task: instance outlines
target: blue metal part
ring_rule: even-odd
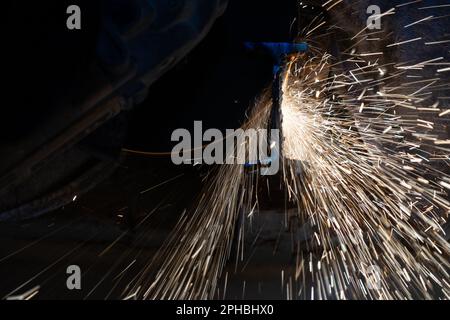
[[[245,47],[250,50],[264,49],[271,54],[275,62],[273,69],[273,73],[275,76],[278,72],[282,64],[285,57],[291,54],[302,52],[306,52],[308,49],[308,43],[290,43],[280,42],[282,43],[274,42],[260,42],[262,43],[245,42]]]
[[[264,49],[271,54],[274,60],[273,73],[275,77],[273,94],[274,106],[278,106],[281,98],[279,95],[281,94],[280,89],[280,79],[281,67],[287,55],[308,51],[308,43],[289,43],[267,42],[256,43],[250,42],[246,42],[245,47],[250,50]],[[255,162],[249,162],[244,165],[245,168],[250,168],[257,165],[266,166],[270,165],[274,161],[278,160],[279,156],[279,152],[271,152],[271,156],[266,159],[259,159]],[[273,118],[281,111],[274,109],[274,113]],[[276,146],[276,148],[281,148],[281,146]]]

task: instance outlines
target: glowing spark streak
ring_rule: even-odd
[[[437,72],[445,72],[450,71],[450,67],[446,68],[440,69],[438,69]]]
[[[423,1],[421,0],[417,0],[413,1],[405,3],[398,5],[396,5],[397,9],[399,7],[407,6],[408,5],[417,3]]]
[[[407,28],[422,22],[424,22],[431,19],[432,17],[433,19],[433,16],[429,16],[427,17],[422,19],[414,22],[403,27],[406,28]]]
[[[425,45],[431,45],[440,44],[449,43],[450,41],[450,40],[442,40],[442,41],[426,42],[425,41]]]
[[[450,7],[450,4],[445,4],[447,5],[439,5],[431,6],[417,8],[420,10],[431,9],[433,9],[446,7]]]
[[[450,113],[450,109],[448,109],[439,114],[439,117],[441,117]]]
[[[420,37],[412,39],[399,42],[391,44],[386,46],[387,47],[399,46],[405,44],[417,41],[422,39],[422,37]]]

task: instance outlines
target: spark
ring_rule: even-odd
[[[442,116],[446,115],[450,113],[450,109],[448,109],[444,111],[439,114],[439,117],[444,117]]]
[[[446,7],[450,7],[450,4],[445,4],[447,5],[439,5],[429,6],[417,8],[420,10],[431,9],[433,9]]]
[[[408,28],[422,22],[424,22],[431,19],[432,17],[433,19],[433,16],[429,16],[425,18],[424,18],[409,24],[404,26],[404,28]]]
[[[422,37],[418,37],[416,38],[407,40],[390,44],[385,47],[388,47],[399,46],[405,44],[417,41],[422,39]]]
[[[33,288],[22,294],[13,296],[9,296],[5,299],[8,300],[30,300],[39,293],[40,287],[41,286],[37,286]]]
[[[450,40],[442,40],[442,41],[426,42],[425,41],[425,45],[431,45],[440,44],[449,43],[450,41]]]
[[[312,235],[296,247],[297,255],[293,280],[282,270],[281,287],[283,291],[286,281],[286,298],[327,299],[427,299],[450,296],[449,273],[450,247],[442,227],[450,210],[449,194],[450,176],[438,168],[449,164],[449,150],[444,148],[450,141],[442,138],[443,126],[435,119],[425,118],[422,114],[446,116],[450,111],[438,109],[438,103],[426,103],[431,93],[449,88],[444,79],[428,77],[408,84],[409,71],[422,70],[445,58],[437,57],[423,62],[407,61],[384,65],[380,62],[366,59],[382,59],[383,52],[351,52],[350,59],[339,61],[318,46],[312,54],[295,56],[286,63],[283,76],[280,127],[282,134],[281,156],[283,166],[280,174],[286,198],[301,226],[310,226]],[[149,264],[129,287],[126,296],[148,299],[211,299],[217,295],[220,277],[231,254],[236,254],[236,261],[244,261],[244,224],[250,223],[258,213],[258,170],[247,172],[240,165],[227,165],[218,168],[210,174],[196,205],[181,218],[168,241]],[[266,128],[270,122],[272,106],[270,93],[266,91],[255,105],[243,128]],[[304,32],[307,39],[326,22],[320,22]],[[421,40],[421,37],[390,44],[386,47],[396,47]],[[409,28],[420,23],[431,23],[431,16],[405,26]],[[329,10],[340,2],[331,0],[322,5]],[[381,271],[372,278],[367,276],[373,268]],[[350,39],[363,37],[366,27]],[[395,15],[394,8],[379,16]],[[236,252],[232,252],[232,241],[237,238]],[[413,1],[396,6],[402,7],[421,1]],[[340,68],[344,63],[355,67]],[[246,295],[244,280],[242,294]],[[226,272],[225,283],[229,280]]]
[[[400,7],[407,6],[411,4],[413,4],[423,1],[421,0],[414,0],[416,1],[412,1],[397,5],[396,6],[396,7]]]
[[[437,72],[445,72],[450,71],[450,67],[446,67],[448,68],[438,69]]]

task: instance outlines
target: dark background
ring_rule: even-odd
[[[245,112],[264,88],[268,87],[272,79],[272,58],[263,54],[248,52],[244,47],[245,41],[290,41],[295,33],[295,29],[292,29],[291,24],[297,16],[296,1],[259,1],[251,0],[241,1],[231,0],[224,16],[218,19],[212,30],[197,48],[172,70],[151,87],[147,100],[129,115],[131,120],[126,147],[155,151],[167,151],[171,149],[170,136],[174,129],[181,128],[192,129],[194,120],[202,120],[204,128],[216,128],[221,129],[238,128],[245,118]]]
[[[289,41],[295,33],[291,24],[297,15],[295,1],[281,1],[231,0],[224,16],[219,18],[211,31],[198,47],[150,88],[148,99],[127,116],[129,122],[129,132],[126,145],[131,148],[142,148],[152,150],[166,150],[171,147],[170,135],[174,128],[191,128],[194,120],[204,120],[205,127],[226,128],[237,128],[244,119],[244,112],[263,88],[269,85],[272,75],[271,59],[263,55],[248,53],[242,44],[246,41]],[[7,14],[2,18],[1,38],[3,43],[2,76],[4,80],[2,115],[0,119],[0,140],[9,142],[17,140],[33,131],[44,118],[51,116],[59,106],[58,102],[63,98],[70,96],[84,80],[89,65],[95,62],[95,47],[99,25],[99,13],[101,5],[107,5],[108,1],[75,1],[83,8],[82,15],[83,26],[81,31],[68,32],[65,26],[66,15],[65,10],[72,1],[18,1],[10,0],[5,3]]]
[[[119,298],[127,282],[148,263],[169,234],[183,210],[192,206],[202,187],[203,171],[197,168],[173,166],[169,157],[144,157],[130,155],[120,158],[120,163],[114,174],[86,194],[79,194],[74,202],[34,219],[0,224],[0,299],[9,294],[20,294],[38,285],[42,287],[37,297],[41,299],[90,299]],[[126,124],[125,148],[149,151],[170,151],[173,145],[169,137],[175,128],[192,128],[194,120],[202,120],[205,128],[237,128],[245,119],[245,112],[265,87],[269,87],[272,77],[272,62],[270,56],[245,51],[244,41],[290,41],[296,30],[291,24],[297,15],[295,1],[231,0],[225,15],[218,19],[206,38],[178,64],[152,85],[145,101],[130,111],[123,112],[115,121]],[[0,118],[0,141],[12,145],[23,137],[34,133],[39,124],[61,108],[59,101],[74,94],[84,81],[90,65],[96,62],[95,49],[99,24],[98,20],[100,9],[107,1],[78,0],[83,9],[83,31],[68,33],[65,27],[65,10],[71,1],[13,1],[6,1],[8,15],[3,18],[1,31],[3,46],[2,74],[4,79],[2,114]],[[247,290],[257,297],[279,297],[279,261],[271,256],[274,262],[258,273],[249,266],[248,271],[253,280],[247,283]],[[72,264],[78,264],[83,270],[83,290],[69,292],[64,284],[67,278],[66,267]],[[242,293],[242,282],[240,278],[233,284],[229,278],[229,298],[239,298]],[[262,294],[258,276],[268,276],[270,272],[276,274]],[[117,277],[134,259],[138,259],[117,286]],[[279,254],[283,263],[290,263],[290,254],[283,251]],[[142,225],[136,227],[137,223],[155,209],[155,213]],[[143,195],[139,192],[164,184]]]

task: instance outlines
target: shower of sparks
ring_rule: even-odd
[[[285,171],[285,180],[290,200],[296,203],[301,220],[312,225],[316,239],[310,239],[311,265],[321,265],[320,269],[310,268],[309,275],[315,287],[313,298],[333,297],[338,298],[380,299],[431,298],[436,295],[448,298],[450,293],[448,267],[449,248],[442,226],[450,209],[447,192],[442,188],[448,176],[433,168],[429,158],[446,156],[446,151],[437,150],[427,151],[426,141],[437,141],[436,136],[430,133],[434,123],[420,119],[415,115],[400,115],[395,111],[398,106],[413,110],[419,97],[405,92],[419,92],[415,84],[389,88],[389,93],[365,95],[366,106],[361,113],[357,97],[361,90],[376,91],[370,85],[380,81],[371,78],[376,67],[355,71],[359,80],[344,73],[329,78],[329,70],[332,63],[332,57],[324,55],[299,62],[299,66],[289,66],[282,105]],[[368,286],[374,287],[373,265],[381,269],[378,290],[370,290]],[[322,80],[318,82],[310,80],[319,75]],[[324,98],[316,99],[318,90]]]
[[[312,41],[314,32],[333,29],[318,18],[304,33],[313,44],[311,53],[296,55],[284,67],[283,96],[281,106],[282,156],[283,164],[282,179],[288,202],[294,207],[301,224],[311,226],[311,236],[298,244],[294,278],[288,277],[282,270],[282,284],[288,298],[327,299],[379,299],[450,298],[449,256],[450,247],[443,227],[450,212],[449,193],[450,189],[448,123],[449,110],[442,92],[448,93],[448,83],[441,77],[448,68],[435,69],[445,58],[439,57],[420,62],[383,62],[383,52],[347,50],[347,57],[339,60]],[[232,242],[237,238],[237,255],[243,260],[245,229],[236,227],[240,214],[250,219],[257,214],[258,191],[262,178],[236,165],[219,167],[209,178],[194,210],[183,215],[170,239],[152,262],[129,287],[126,293],[128,297],[151,299],[212,299],[219,290],[219,280],[231,252]],[[242,128],[265,128],[270,121],[271,100],[265,95]],[[384,45],[389,49],[426,43],[421,36]],[[416,24],[431,23],[431,15],[407,23],[404,28],[413,29]],[[355,41],[367,39],[366,27],[350,39]],[[329,0],[324,6],[329,10],[342,2]],[[435,67],[433,77],[417,74]],[[398,10],[421,1],[413,1],[397,6]],[[395,13],[391,8],[383,17]],[[435,92],[439,101],[431,101]],[[409,79],[418,75],[420,79]]]
[[[255,174],[246,175],[241,165],[227,165],[219,167],[217,172],[212,173],[194,211],[185,213],[177,225],[172,236],[164,248],[146,269],[142,271],[134,286],[127,290],[127,297],[150,299],[203,299],[212,298],[218,286],[218,282],[225,264],[230,254],[237,218],[237,213],[245,208],[251,213],[251,205],[255,202],[254,195],[258,187]],[[271,107],[271,103],[260,103],[243,129],[250,128],[263,129],[267,127]],[[153,263],[157,263],[164,259],[163,265],[152,280],[149,276],[154,267]],[[239,237],[244,236],[241,229]]]

